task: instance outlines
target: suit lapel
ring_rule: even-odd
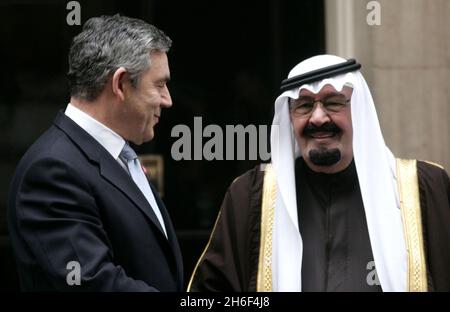
[[[102,157],[99,162],[100,166],[100,172],[103,178],[107,180],[120,190],[150,219],[153,225],[157,227],[159,233],[163,239],[167,241],[162,228],[152,208],[143,194],[135,183],[131,178],[119,164],[111,157]]]
[[[161,212],[165,225],[167,233],[167,239],[164,233],[160,223],[151,206],[136,184],[120,165],[112,157],[106,158],[100,161],[100,171],[102,176],[120,190],[150,219],[152,224],[157,228],[155,232],[158,232],[159,240],[164,241],[165,249],[167,249],[168,257],[172,259],[175,270],[174,275],[176,278],[179,289],[182,289],[183,277],[183,270],[181,253],[174,229],[167,211],[162,201],[149,180],[149,183],[155,197],[158,206]]]
[[[96,140],[69,118],[60,110],[55,120],[55,125],[67,134],[71,139],[85,154],[87,158],[99,164],[101,176],[114,185],[118,189],[124,193],[134,205],[138,207],[157,229],[159,233],[160,238],[167,242],[167,241],[160,224],[150,205],[138,187],[127,173],[109,153]]]
[[[155,189],[153,185],[149,180],[149,184],[156,200],[157,204],[160,209],[163,219],[165,223],[169,243],[173,253],[175,256],[176,266],[179,274],[177,275],[178,277],[179,286],[182,287],[183,268],[181,251],[180,250],[175,230],[172,223],[168,212],[156,189]]]

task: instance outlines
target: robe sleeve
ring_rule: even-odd
[[[450,190],[450,180],[446,171],[439,167],[419,160],[418,165],[420,201],[422,212],[422,219],[424,235],[424,241],[427,264],[429,287],[430,290],[439,291],[450,291]]]
[[[227,191],[207,245],[196,266],[189,282],[188,291],[236,292],[247,291],[254,291],[256,280],[256,274],[259,249],[259,237],[260,207],[261,199],[262,173],[257,166],[235,180]]]

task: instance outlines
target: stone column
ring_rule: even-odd
[[[396,156],[427,160],[439,163],[450,172],[450,0],[380,0],[376,1],[362,0],[326,0],[327,52],[345,57],[356,57],[363,65],[363,73],[371,89],[386,143]],[[368,26],[367,15],[373,10],[368,10],[366,5],[371,2],[380,5],[380,25]]]

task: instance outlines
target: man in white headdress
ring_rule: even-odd
[[[271,138],[272,156],[271,164],[254,168],[234,181],[227,192],[209,241],[194,270],[188,289],[194,291],[450,291],[450,180],[444,169],[438,165],[422,161],[396,159],[386,146],[382,135],[371,94],[355,60],[347,60],[331,55],[321,55],[306,60],[294,67],[282,85],[282,93],[276,100]]]

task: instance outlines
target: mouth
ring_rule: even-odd
[[[156,115],[154,115],[155,119],[155,124],[159,122],[160,116]]]
[[[308,135],[307,136],[311,138],[319,140],[331,138],[335,137],[339,133],[334,132],[322,131],[318,132],[315,132]]]
[[[302,135],[307,138],[311,138],[317,140],[324,140],[331,139],[336,137],[341,133],[341,129],[334,124],[335,123],[328,122],[320,126],[317,126],[311,123],[306,126],[303,130]]]

